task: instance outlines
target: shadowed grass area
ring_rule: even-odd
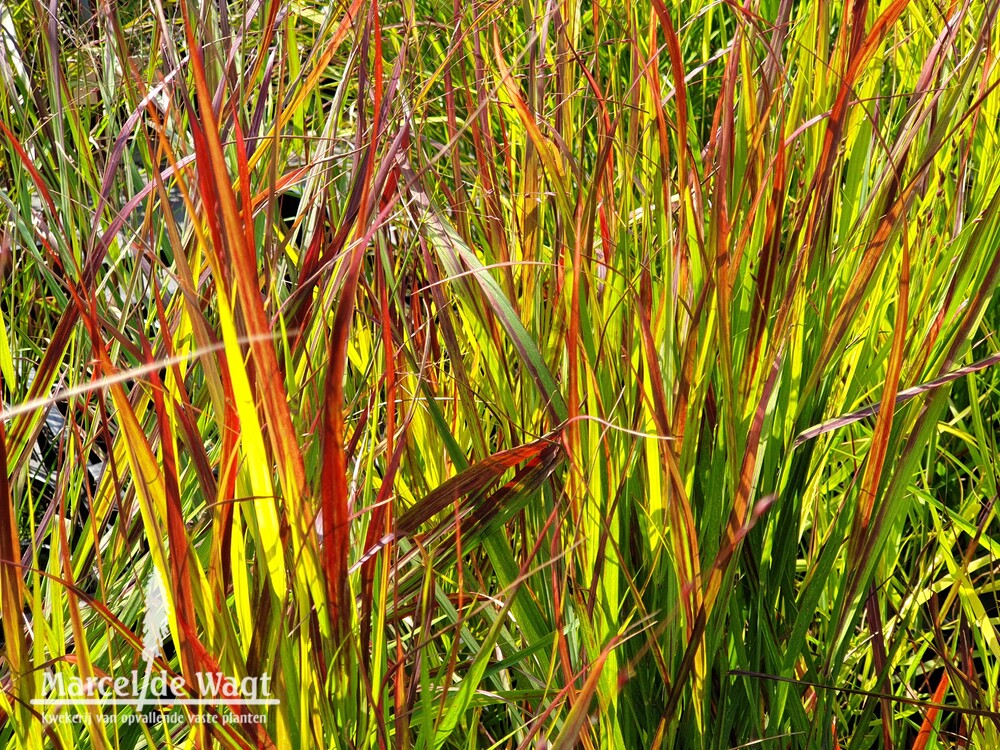
[[[0,73],[0,747],[35,748],[909,748],[1000,747],[997,483],[1000,173],[997,0],[845,2],[386,2],[80,3],[3,3]],[[171,698],[209,703],[171,706],[160,694],[113,705],[99,686],[134,674],[176,679]],[[208,697],[204,675],[234,677],[241,689]],[[55,706],[58,685],[90,683]]]

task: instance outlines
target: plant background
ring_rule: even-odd
[[[1000,746],[996,506],[998,212],[1000,183],[997,1],[509,2],[251,0],[228,2],[3,2],[0,103],[0,621],[0,746],[21,748],[262,747],[908,748]],[[45,724],[35,706],[46,669],[82,677],[127,673],[141,663],[144,581],[158,569],[172,612],[159,666],[175,674],[272,675],[277,705],[262,726]],[[219,715],[250,710],[234,700]]]

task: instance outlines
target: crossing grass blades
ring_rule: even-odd
[[[73,3],[0,4],[0,748],[43,748],[852,748],[1000,747],[1000,528],[997,524],[1000,280],[1000,36],[997,0],[590,2],[290,1]],[[172,689],[116,704],[101,689],[133,677],[164,675]],[[269,688],[267,705],[235,688],[207,702],[198,687],[204,674]],[[46,704],[57,684],[90,685],[61,705]]]

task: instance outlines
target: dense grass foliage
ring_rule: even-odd
[[[4,2],[0,66],[0,746],[11,748],[867,748],[1000,747],[1000,624],[997,442],[1000,243],[1000,72],[996,0],[536,2],[431,1],[35,2]],[[184,722],[128,723],[136,707],[40,706],[48,677],[126,676],[150,659],[171,675],[271,676],[275,698],[263,725],[196,722],[197,716],[248,714],[240,698],[180,709]],[[148,615],[159,580],[169,616],[162,638]],[[118,722],[53,723],[52,715],[95,717],[105,711]]]

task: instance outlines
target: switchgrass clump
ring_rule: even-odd
[[[89,4],[1,4],[0,113],[0,746],[14,748],[827,748],[1000,747],[997,481],[1000,174],[997,2],[573,2],[134,2]],[[99,687],[133,679],[148,680],[137,701],[109,701]],[[59,684],[90,684],[58,705],[48,702]],[[208,696],[205,675],[230,678],[233,690]],[[159,674],[170,693],[149,692]]]

